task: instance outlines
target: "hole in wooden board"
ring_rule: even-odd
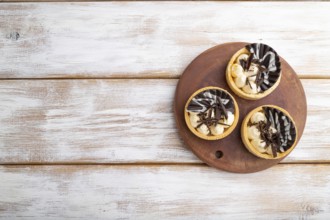
[[[216,151],[215,154],[216,158],[219,159],[223,157],[223,152],[221,151]]]

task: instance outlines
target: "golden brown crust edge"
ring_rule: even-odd
[[[296,125],[293,119],[289,113],[284,109],[278,106],[272,105],[262,105],[250,111],[244,119],[241,126],[241,137],[245,147],[246,147],[249,152],[258,157],[265,159],[279,159],[287,156],[295,147],[297,143],[298,137],[298,130]],[[278,156],[274,158],[272,155],[261,153],[253,146],[248,138],[247,131],[247,126],[248,122],[253,114],[256,112],[261,111],[263,107],[268,107],[275,108],[281,111],[287,116],[288,116],[294,125],[296,130],[296,137],[294,142],[292,146],[286,151],[282,153],[278,153]]]
[[[274,85],[270,88],[262,93],[254,94],[249,94],[244,92],[244,91],[237,87],[232,76],[232,73],[231,68],[238,56],[244,53],[247,54],[250,52],[245,48],[242,48],[233,55],[228,64],[226,70],[226,81],[230,88],[235,94],[244,99],[251,100],[257,100],[262,98],[265,97],[273,92],[278,86],[280,82],[282,73],[281,71],[278,79]]]
[[[192,94],[186,103],[184,110],[184,113],[185,121],[190,131],[195,135],[205,140],[217,140],[222,139],[226,137],[234,130],[237,125],[239,118],[239,109],[236,101],[234,97],[226,90],[219,87],[211,86],[207,86],[209,87],[204,87],[198,90]],[[223,134],[214,136],[210,136],[199,133],[190,123],[190,120],[188,112],[186,110],[189,104],[193,97],[194,97],[201,92],[202,92],[210,89],[216,89],[224,91],[228,93],[232,99],[234,104],[235,110],[234,117],[234,121],[232,125],[227,129],[225,130]]]

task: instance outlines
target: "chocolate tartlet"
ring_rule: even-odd
[[[216,140],[221,139],[227,136],[233,131],[237,124],[239,116],[239,112],[237,104],[234,98],[225,90],[218,87],[205,87],[195,92],[188,100],[185,106],[184,114],[186,123],[191,132],[197,136],[203,139],[208,140]]]
[[[278,159],[284,157],[290,153],[294,148],[297,142],[297,129],[294,122],[292,118],[287,111],[277,106],[271,105],[266,105],[257,108],[253,110],[247,115],[243,121],[241,129],[241,137],[244,144],[247,149],[253,154],[259,157],[266,159]]]
[[[270,94],[278,85],[280,81],[281,75],[281,66],[280,59],[276,51],[269,46],[264,44],[258,43],[253,43],[246,46],[234,54],[229,62],[227,66],[226,73],[226,79],[229,86],[235,93],[242,98],[250,100],[256,100],[264,97]]]

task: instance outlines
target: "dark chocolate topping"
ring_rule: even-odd
[[[192,99],[188,105],[187,110],[191,112],[199,113],[206,112],[209,108],[213,106],[217,106],[217,109],[221,111],[229,111],[233,113],[234,113],[234,103],[230,95],[226,92],[222,90],[213,89],[209,89],[201,92],[194,97]]]
[[[279,78],[281,70],[281,66],[280,59],[276,51],[269,46],[264,44],[258,43],[254,43],[252,44],[246,45],[246,49],[251,53],[247,61],[241,60],[240,63],[242,65],[243,69],[248,70],[251,64],[256,64],[259,70],[256,78],[256,82],[257,86],[261,88],[261,92],[266,90],[273,86]]]
[[[227,92],[220,90],[214,89],[210,89],[202,92],[193,97],[189,104],[188,103],[187,111],[191,112],[198,113],[200,118],[200,122],[199,126],[203,124],[207,125],[208,127],[212,125],[216,125],[217,123],[227,125],[219,122],[219,121],[228,118],[228,111],[234,114],[235,110],[234,106],[234,102],[231,97]],[[212,113],[215,115],[212,117]]]
[[[277,152],[279,152],[280,144],[280,134],[278,131],[274,132],[271,128],[271,122],[269,121],[266,122],[262,121],[258,121],[260,122],[256,123],[257,128],[260,132],[260,134],[261,140],[265,142],[267,147],[268,146],[271,147],[272,153],[275,158],[277,156]]]
[[[263,107],[263,110],[267,119],[267,126],[271,126],[277,130],[276,134],[273,134],[273,136],[267,136],[271,138],[265,138],[269,141],[270,140],[273,140],[267,143],[267,141],[266,140],[266,144],[270,144],[272,148],[273,156],[276,157],[277,153],[282,152],[282,153],[286,151],[294,144],[296,137],[296,131],[294,123],[291,120],[288,116],[281,111],[275,108],[269,107]]]

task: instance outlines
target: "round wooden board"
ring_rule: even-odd
[[[245,100],[239,97],[232,92],[226,83],[225,74],[227,64],[234,53],[249,43],[238,42],[222,44],[205,51],[191,62],[182,75],[179,81],[176,89],[174,105],[174,111],[178,130],[184,141],[200,159],[209,165],[227,171],[241,173],[247,173],[260,171],[268,168],[278,163],[283,159],[271,160],[262,159],[255,156],[248,152],[241,139],[240,132],[241,125],[244,118],[250,111],[259,106],[266,104],[277,105],[287,110],[293,118],[296,124],[298,132],[298,142],[304,130],[307,114],[307,107],[305,94],[301,83],[297,75],[287,62],[281,57],[282,71],[282,78],[279,85],[274,92],[266,97],[256,101]],[[238,124],[234,130],[230,135],[223,139],[215,141],[208,141],[197,137],[189,130],[185,122],[184,115],[184,106],[191,95],[197,90],[207,86],[217,86],[225,89],[232,94],[237,101],[240,113]],[[218,158],[221,153],[222,157]]]

